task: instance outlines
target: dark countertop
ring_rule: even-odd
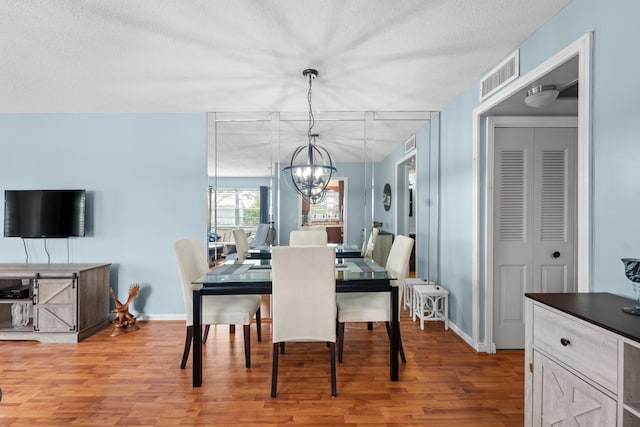
[[[623,312],[622,307],[636,305],[634,300],[608,293],[526,293],[525,296],[559,310],[637,342],[640,342],[640,316],[631,315]]]

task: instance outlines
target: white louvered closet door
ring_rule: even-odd
[[[556,292],[575,292],[577,288],[575,281],[575,240],[576,214],[575,210],[576,190],[576,160],[577,130],[573,128],[535,128],[535,161],[536,169],[534,189],[534,234],[533,288],[531,292],[551,293]]]
[[[570,292],[575,290],[575,172],[577,133],[575,128],[496,128],[494,143],[494,171],[493,280],[493,337],[497,349],[524,348],[524,292]]]

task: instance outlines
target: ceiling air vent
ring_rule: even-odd
[[[519,76],[519,50],[517,50],[495,67],[481,79],[480,86],[480,101],[483,101],[501,88],[505,86]]]
[[[405,143],[405,154],[408,153],[416,148],[416,140],[415,135],[414,133]]]

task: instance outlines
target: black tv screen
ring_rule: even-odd
[[[41,238],[54,238],[81,237],[85,235],[85,214],[86,190],[5,190],[4,237]]]

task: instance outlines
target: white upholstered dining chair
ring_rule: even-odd
[[[260,315],[261,297],[257,295],[207,295],[202,297],[202,324],[206,325],[203,344],[208,334],[209,325],[226,324],[232,326],[238,324],[243,324],[245,356],[245,364],[248,369],[251,363],[250,354],[250,329],[251,319],[255,314],[258,341],[261,341],[261,328]],[[199,238],[187,238],[175,242],[174,247],[182,283],[182,290],[185,307],[187,332],[181,367],[185,368],[193,339],[193,294],[194,286],[192,282],[205,275],[209,270],[209,266]]]
[[[328,242],[328,238],[327,233],[325,229],[310,229],[308,230],[294,230],[290,232],[289,246],[326,246]]]
[[[341,363],[344,344],[344,322],[384,322],[390,335],[390,327],[389,323],[391,319],[390,292],[358,292],[356,293],[341,293],[337,295],[338,317],[338,359]],[[403,298],[404,282],[408,274],[410,254],[414,244],[414,240],[406,236],[398,235],[392,245],[385,268],[394,279],[391,284],[398,287],[399,313]],[[399,349],[402,361],[406,362],[399,331],[398,329]]]
[[[279,350],[284,353],[284,342],[317,342],[328,343],[331,363],[331,395],[336,397],[336,372],[335,353],[336,331],[336,294],[335,271],[335,248],[326,246],[309,247],[274,247],[272,251],[272,320],[273,342],[272,380],[271,397],[277,397],[277,387],[279,356]]]
[[[269,224],[264,223],[260,223],[257,227],[254,237],[249,246],[251,248],[261,247],[267,245],[267,240],[270,228]]]
[[[237,260],[241,262],[245,260],[250,247],[247,236],[245,230],[240,228],[235,228],[237,229],[233,229],[233,235],[236,247],[237,256]]]
[[[372,258],[374,248],[377,237],[379,233],[379,229],[377,228],[373,228],[370,234],[368,241],[366,245],[363,249],[362,252],[362,256],[365,258]]]

